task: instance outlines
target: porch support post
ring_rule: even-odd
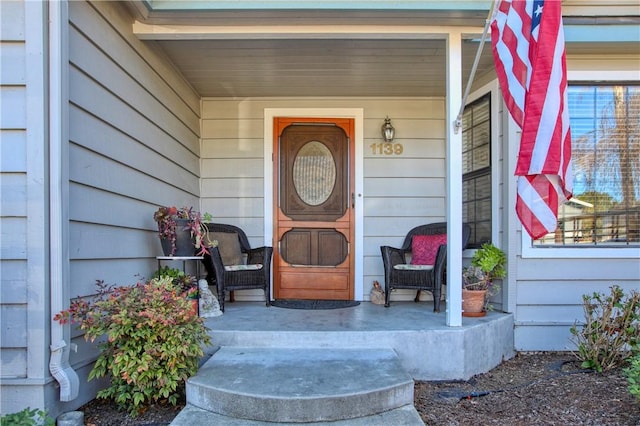
[[[447,125],[446,152],[447,212],[446,217],[448,225],[447,238],[447,251],[446,322],[447,326],[462,326],[462,294],[461,281],[462,259],[462,150],[462,136],[461,131],[455,132],[455,121],[461,106],[462,98],[462,37],[460,32],[449,32],[447,40],[447,58],[446,77],[447,81],[446,102],[446,121]]]

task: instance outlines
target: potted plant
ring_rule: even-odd
[[[174,206],[160,207],[154,214],[154,219],[158,225],[159,235],[165,256],[192,256],[195,254],[199,256],[210,253],[207,248],[211,243],[208,237],[208,230],[204,223],[211,221],[211,215],[207,213],[202,215],[191,207],[184,207],[178,208]]]
[[[463,269],[463,287],[462,291],[463,307],[463,316],[482,316],[486,314],[486,310],[490,310],[492,307],[488,302],[488,298],[500,289],[493,280],[506,277],[506,255],[502,250],[490,243],[485,243],[473,255],[470,266]]]

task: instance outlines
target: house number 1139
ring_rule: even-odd
[[[373,155],[401,155],[403,152],[403,145],[400,143],[375,143],[370,145]]]

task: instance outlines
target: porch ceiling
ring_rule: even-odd
[[[423,2],[430,10],[401,10],[395,9],[361,10],[347,9],[303,10],[269,9],[270,3],[260,10],[225,9],[225,3],[215,3],[223,9],[207,9],[204,3],[194,3],[197,8],[171,9],[172,2],[147,3],[135,0],[129,3],[137,21],[133,28],[138,37],[157,44],[202,97],[266,97],[281,96],[304,97],[330,97],[445,96],[446,45],[442,36],[420,32],[429,27],[437,27],[443,31],[452,26],[471,30],[467,37],[477,36],[482,32],[490,2],[458,2],[454,8],[448,8],[441,2]],[[463,49],[463,75],[466,82],[472,66],[478,43],[465,39]],[[478,68],[478,75],[492,70],[491,52],[487,47]],[[401,33],[411,26],[416,32]],[[239,9],[243,3],[234,3]]]
[[[146,3],[134,0],[129,3],[135,19],[134,32],[139,38],[157,44],[198,93],[204,97],[342,97],[446,96],[446,43],[442,35],[452,28],[462,32],[462,76],[464,89],[470,74],[488,9],[482,2],[475,3],[481,8],[446,10],[441,6],[432,10],[323,10],[319,11],[263,10],[153,10]],[[568,43],[567,52],[596,54],[629,52],[631,46],[618,43]],[[494,74],[490,44],[486,42],[475,79]]]
[[[327,96],[363,97],[368,96],[445,96],[445,42],[441,40],[299,39],[295,40],[213,40],[157,41],[164,51],[200,95],[216,97]],[[469,42],[464,42],[463,76],[468,77],[478,43]],[[490,71],[493,65],[488,48],[478,68],[479,74]]]

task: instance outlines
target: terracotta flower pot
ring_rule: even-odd
[[[463,316],[474,316],[472,317],[482,316],[486,315],[486,311],[484,311],[485,301],[487,290],[472,290],[462,289],[462,302]]]

